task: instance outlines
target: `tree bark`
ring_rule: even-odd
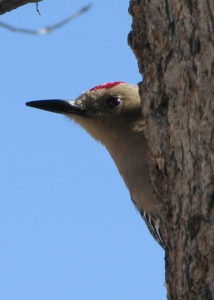
[[[163,222],[162,232],[166,245],[166,284],[168,291],[168,299],[172,300],[199,299],[209,300],[214,299],[214,2],[209,0],[179,0],[175,1],[167,0],[131,0],[130,5],[130,12],[133,18],[132,31],[129,35],[129,42],[137,58],[140,71],[145,80],[140,85],[143,112],[146,122],[145,132],[148,143],[148,158],[151,181],[163,204],[162,214]]]
[[[26,4],[34,2],[35,3],[42,1],[43,0],[8,0],[10,1],[6,0],[1,0],[0,3],[0,14],[3,14],[19,7]]]

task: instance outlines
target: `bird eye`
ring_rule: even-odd
[[[114,107],[119,105],[121,101],[121,98],[119,98],[115,96],[112,96],[108,98],[107,101],[107,106],[110,108],[114,108]]]

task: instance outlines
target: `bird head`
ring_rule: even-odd
[[[108,139],[117,139],[118,135],[121,136],[133,129],[137,122],[142,119],[140,97],[138,91],[138,86],[122,82],[114,82],[97,86],[85,92],[74,101],[72,100],[40,100],[27,102],[26,105],[37,108],[57,113],[65,114],[65,115],[74,120],[83,127],[96,139],[106,144]]]

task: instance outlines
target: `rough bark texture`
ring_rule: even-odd
[[[35,3],[40,1],[42,0],[0,0],[0,14],[3,14],[19,7],[20,6],[30,3],[34,2]]]
[[[172,300],[199,299],[209,300],[214,299],[214,2],[210,0],[131,0],[130,5],[130,12],[133,17],[132,31],[129,36],[129,42],[138,60],[140,72],[144,75],[144,81],[140,86],[143,111],[146,121],[146,136],[148,140],[148,150],[151,180],[163,203],[163,234],[167,244],[166,255],[166,282],[168,290],[168,298]]]

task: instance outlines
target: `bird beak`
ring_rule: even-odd
[[[71,114],[75,115],[86,116],[87,109],[83,108],[79,106],[75,105],[75,101],[71,100],[62,100],[55,99],[51,100],[39,100],[27,102],[26,105],[32,107],[48,111],[56,113],[65,114]]]

